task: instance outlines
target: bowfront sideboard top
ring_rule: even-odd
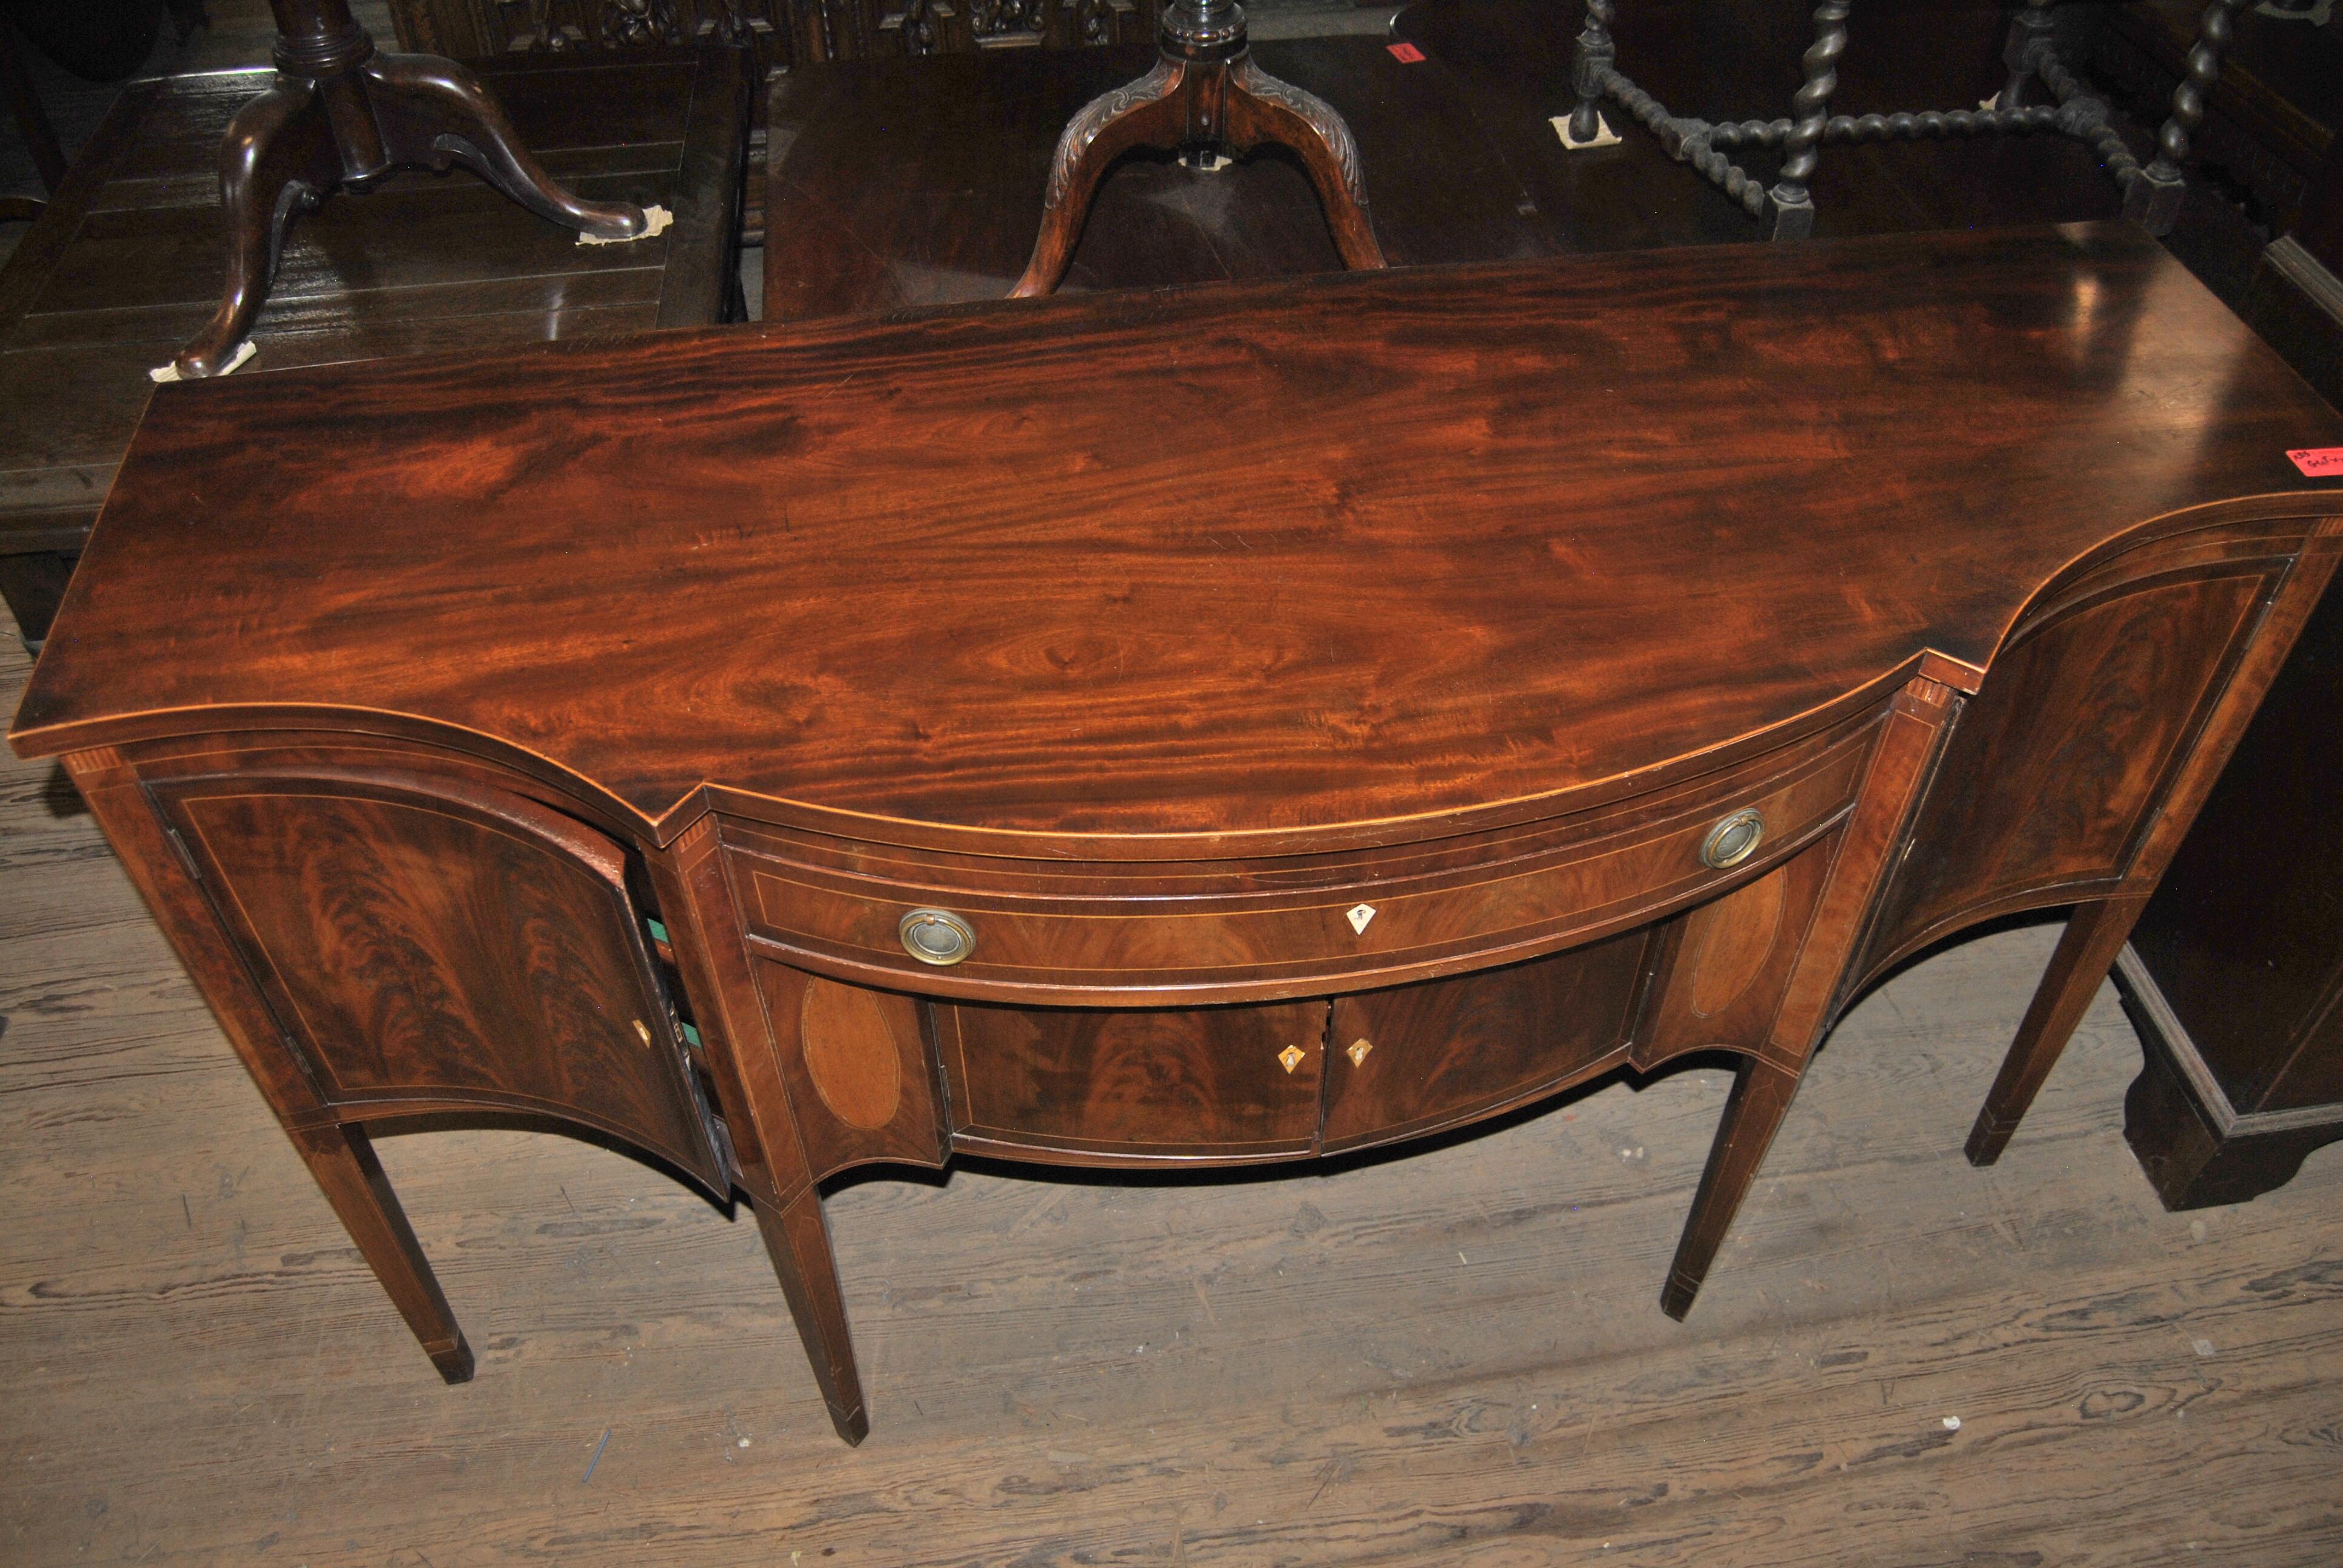
[[[1968,1147],[1994,1159],[2072,1030],[2343,554],[2343,486],[2301,477],[2288,450],[2343,445],[2343,421],[2143,234],[2087,226],[1413,271],[971,307],[797,328],[740,328],[165,387],[126,460],[11,732],[25,755],[59,754],[316,1177],[444,1375],[469,1376],[471,1355],[370,1151],[368,1123],[449,1109],[557,1118],[626,1140],[757,1215],[838,1430],[868,1429],[818,1183],[848,1166],[980,1153],[1083,1165],[1168,1166],[1301,1160],[1467,1124],[1606,1073],[1723,1049],[1742,1065],[1662,1299],[1684,1316],[1820,1039],[1870,977],[1976,920],[2046,905],[2077,908]]]
[[[1970,687],[2033,596],[2118,536],[2205,503],[2309,489],[2285,451],[2343,442],[2343,422],[2145,236],[2109,226],[1845,242],[1807,249],[1674,252],[1518,267],[1434,269],[959,309],[783,331],[749,327],[161,388],[127,463],[62,647],[40,664],[15,726],[18,745],[55,750],[184,727],[189,709],[415,731],[542,758],[665,838],[698,813],[700,785],[926,829],[1097,836],[1271,834],[1280,844],[1375,839],[1394,820],[1621,785],[1892,681],[1932,650],[1951,683]]]

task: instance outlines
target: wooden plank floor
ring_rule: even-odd
[[[1726,1084],[1713,1069],[1601,1089],[1480,1136],[1322,1175],[1184,1184],[1081,1185],[994,1171],[860,1182],[830,1203],[874,1422],[859,1452],[834,1440],[753,1231],[621,1156],[552,1136],[478,1131],[387,1141],[383,1155],[480,1356],[475,1383],[442,1388],[311,1186],[59,773],[8,759],[0,783],[0,1563],[272,1564],[2323,1564],[2343,1561],[2343,1149],[2317,1154],[2292,1186],[2246,1207],[2167,1215],[2119,1140],[2120,1101],[2137,1049],[2108,991],[1999,1169],[1971,1171],[1957,1149],[2049,942],[2041,927],[1995,935],[1932,958],[1863,1003],[1824,1052],[1689,1324],[1668,1322],[1655,1298]],[[0,711],[15,710],[26,661],[0,625]]]

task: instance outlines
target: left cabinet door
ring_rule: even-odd
[[[460,1108],[494,1108],[578,1121],[645,1148],[722,1194],[729,1185],[690,1079],[676,1023],[627,885],[624,855],[616,843],[569,818],[515,796],[413,775],[322,771],[245,773],[156,781],[148,788],[309,1077],[345,1121]]]

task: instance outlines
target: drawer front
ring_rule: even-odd
[[[1327,1005],[1314,1001],[1268,1006],[1155,1010],[1036,1010],[940,1005],[935,1009],[939,1048],[949,1084],[954,1147],[1091,1164],[1145,1164],[1206,1159],[1216,1163],[1310,1153],[1317,1139]]]
[[[1590,1074],[1625,1057],[1647,963],[1660,930],[1654,926],[1534,961],[1435,982],[1341,998],[1333,1002],[1322,1146],[1325,1152],[1396,1140],[1488,1115]]]
[[[1283,862],[1079,866],[935,858],[866,844],[846,850],[801,836],[728,822],[727,840],[747,925],[774,956],[813,969],[937,994],[1051,1000],[1109,990],[1120,1005],[1266,998],[1398,980],[1535,956],[1648,920],[1754,874],[1826,829],[1852,807],[1878,726],[1871,721],[1743,766],[1734,773],[1559,824],[1543,823],[1433,844]],[[907,951],[900,925],[915,910],[933,909],[963,921],[973,948],[948,968],[922,962]],[[1723,821],[1754,809],[1765,829],[1749,858],[1725,869],[1706,862],[1703,849]]]

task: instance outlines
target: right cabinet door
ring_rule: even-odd
[[[954,1144],[963,1149],[1079,1163],[1237,1162],[1308,1155],[1315,1143],[1327,1009],[1323,1000],[1266,1005],[1175,1010],[1047,1010],[939,1004],[935,1010],[939,1052],[949,1084]]]
[[[1625,1058],[1654,929],[1645,929],[1531,962],[1412,987],[1347,996],[1335,1000],[1327,1058],[1326,1105],[1322,1147],[1327,1152],[1403,1138],[1472,1120],[1531,1099]]]

